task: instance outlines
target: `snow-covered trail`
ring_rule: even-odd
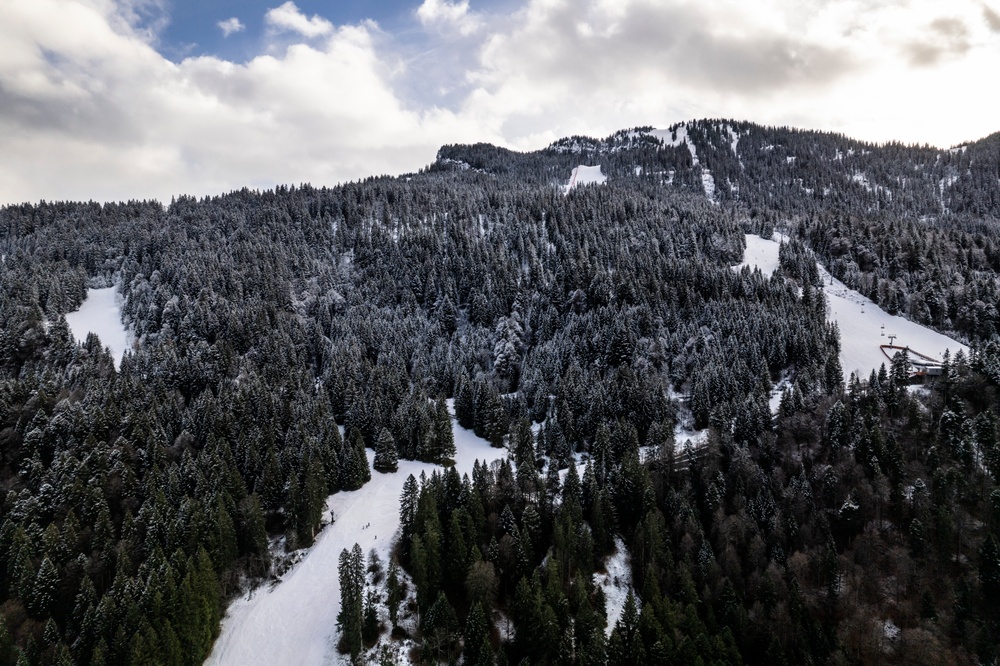
[[[817,262],[827,301],[827,320],[837,322],[840,331],[841,345],[840,358],[845,382],[853,372],[862,380],[866,379],[885,362],[888,367],[888,360],[879,347],[883,344],[889,344],[889,335],[895,336],[894,344],[910,348],[927,356],[940,359],[947,349],[953,355],[961,350],[968,354],[968,347],[948,337],[902,317],[888,314],[872,301],[831,276],[823,266]],[[754,235],[746,235],[747,245],[743,262],[733,268],[738,270],[744,266],[756,266],[769,275],[777,269],[781,234],[775,233],[772,239],[764,239]]]
[[[744,253],[743,260],[740,264],[733,266],[733,270],[738,271],[747,266],[751,268],[759,268],[761,272],[769,276],[773,275],[779,266],[779,253],[780,243],[775,240],[764,239],[756,235],[746,234],[746,247]],[[781,238],[776,234],[775,239]]]
[[[894,345],[908,347],[923,354],[940,360],[947,349],[952,356],[960,350],[969,353],[968,347],[951,338],[899,316],[889,314],[873,302],[831,276],[822,265],[818,264],[827,300],[828,319],[837,322],[840,330],[841,350],[840,356],[845,381],[853,372],[862,380],[866,379],[885,362],[887,368],[890,362],[879,347],[890,343],[889,336],[894,335]]]
[[[115,368],[119,367],[124,354],[129,345],[129,336],[122,321],[121,305],[115,287],[88,290],[86,298],[77,311],[65,314],[65,319],[76,341],[81,343],[86,340],[88,333],[93,332],[99,337],[102,345],[110,348]]]
[[[287,664],[331,664],[337,662],[336,639],[336,621],[340,600],[338,561],[341,551],[359,543],[365,555],[374,547],[385,562],[399,526],[399,500],[406,477],[441,468],[430,464],[400,460],[397,473],[383,474],[372,470],[372,480],[356,491],[336,493],[328,498],[328,509],[334,512],[335,522],[324,529],[303,559],[286,573],[280,583],[269,589],[265,586],[241,597],[231,604],[222,623],[222,630],[205,664],[240,666]],[[456,449],[456,468],[460,474],[471,473],[475,460],[492,462],[506,456],[506,450],[493,448],[485,441],[457,425],[453,420]],[[370,463],[374,454],[368,451]]]

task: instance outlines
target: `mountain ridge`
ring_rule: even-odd
[[[703,175],[710,174],[714,183],[714,196],[720,203],[777,206],[799,213],[808,213],[832,205],[860,214],[888,212],[926,218],[1000,217],[1000,132],[947,149],[891,142],[873,145],[838,133],[764,126],[745,121],[711,119],[678,123],[660,131],[648,126],[620,130],[602,139],[578,135],[562,138],[537,151],[520,152],[483,143],[443,145],[429,170],[446,170],[462,164],[489,173],[504,174],[516,169],[533,181],[558,180],[580,161],[600,164],[611,181],[641,179],[660,181],[679,189],[705,194]],[[669,133],[675,140],[663,140]]]

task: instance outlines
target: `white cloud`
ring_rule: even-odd
[[[333,24],[321,16],[315,15],[310,18],[305,16],[291,0],[277,7],[269,10],[265,16],[265,22],[274,29],[281,31],[290,31],[298,33],[307,38],[314,38],[327,35],[333,32],[334,28]]]
[[[410,109],[400,102],[391,84],[398,63],[377,53],[375,29],[368,24],[331,29],[321,47],[301,44],[239,64],[214,57],[191,58],[171,63],[137,35],[112,27],[114,7],[87,0],[33,0],[15,5],[0,26],[0,152],[0,203],[38,200],[155,198],[168,201],[173,194],[210,195],[242,187],[270,187],[276,184],[308,182],[330,185],[375,174],[415,170],[431,162],[438,147],[450,141],[501,140],[497,135],[486,135],[470,120],[440,108]]]
[[[428,164],[443,143],[486,141],[533,149],[559,137],[578,133],[602,136],[624,127],[704,117],[728,117],[836,131],[875,141],[900,140],[948,145],[999,130],[991,81],[1000,67],[1000,34],[978,0],[953,0],[943,9],[937,0],[807,0],[793,4],[777,0],[530,0],[516,15],[477,15],[478,31],[455,40],[455,23],[472,12],[460,3],[421,4],[429,27],[415,56],[372,23],[337,27],[319,16],[306,17],[290,2],[267,13],[270,29],[287,31],[286,44],[241,64],[210,56],[172,62],[156,51],[146,29],[134,23],[136,0],[126,12],[119,0],[7,0],[0,33],[0,203],[38,200],[168,198],[176,194],[210,195],[238,188],[305,182],[328,185],[373,174],[411,171]],[[937,51],[920,52],[921,40]]]
[[[460,35],[467,36],[473,34],[481,27],[482,23],[479,17],[469,11],[469,0],[463,0],[459,2],[449,2],[449,0],[424,0],[416,12],[417,17],[425,27],[446,28],[450,30],[456,30]]]
[[[806,0],[798,4],[777,0],[596,0],[530,0],[503,31],[488,28],[478,68],[469,75],[475,86],[462,111],[485,118],[515,146],[534,147],[539,140],[575,133],[600,134],[633,124],[662,124],[694,117],[729,117],[839,131],[876,141],[898,140],[945,145],[998,130],[990,86],[984,84],[1000,66],[999,41],[979,0],[955,0],[944,7],[934,0]]]
[[[236,17],[232,17],[223,21],[218,22],[217,25],[222,31],[224,37],[228,37],[234,33],[243,31],[245,29],[245,25]]]

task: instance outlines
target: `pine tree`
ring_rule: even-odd
[[[980,550],[979,567],[980,579],[984,598],[991,607],[1000,608],[1000,541],[993,533],[987,535]]]
[[[463,370],[457,381],[457,386],[454,405],[455,413],[458,424],[462,427],[469,430],[474,429],[476,421],[475,392],[473,383],[466,372]]]
[[[435,462],[441,463],[453,459],[456,454],[456,449],[451,420],[444,398],[439,398],[436,403],[434,413],[434,420]]]
[[[365,601],[362,619],[362,638],[365,644],[369,646],[374,644],[378,638],[379,632],[379,626],[376,608],[377,596],[374,590],[369,590],[365,597]]]
[[[454,610],[443,592],[439,592],[434,602],[424,616],[422,627],[425,649],[430,657],[443,658],[450,654],[454,646],[457,636],[458,624]]]
[[[398,461],[395,441],[391,434],[387,428],[383,428],[376,442],[376,448],[373,463],[374,470],[384,473],[396,472],[398,468]]]
[[[464,636],[464,648],[463,652],[464,662],[468,664],[478,664],[485,657],[492,658],[492,651],[489,647],[489,625],[481,604],[477,602],[473,606],[467,618]],[[483,647],[487,648],[487,655],[483,654]]]
[[[395,629],[398,623],[398,617],[399,605],[402,600],[402,587],[399,578],[399,568],[395,561],[391,561],[389,566],[386,585],[388,615],[393,629]]]
[[[363,616],[364,561],[360,545],[355,544],[351,551],[344,549],[339,556],[338,571],[341,589],[341,606],[337,618],[337,627],[341,634],[339,648],[342,653],[349,654],[356,659],[362,648]]]
[[[419,490],[417,482],[414,476],[411,473],[404,482],[400,500],[400,513],[401,539],[404,544],[408,542],[413,533],[414,523],[418,506],[419,496]]]
[[[622,613],[612,633],[609,649],[609,663],[616,666],[640,666],[645,663],[645,653],[639,628],[639,614],[635,598],[631,590],[629,590]]]
[[[57,592],[59,577],[56,567],[48,557],[44,557],[35,576],[29,601],[29,608],[34,616],[38,618],[43,618],[48,615]]]

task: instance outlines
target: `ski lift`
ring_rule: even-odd
[[[885,337],[884,324],[883,326],[882,324],[881,329],[880,337]]]

